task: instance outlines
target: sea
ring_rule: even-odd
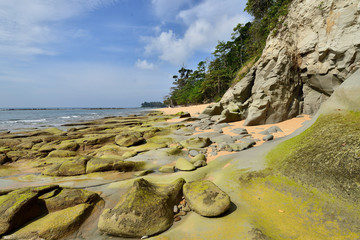
[[[14,108],[8,109],[4,108],[0,108],[0,132],[9,131],[13,132],[34,129],[38,129],[54,127],[64,130],[68,127],[62,126],[65,124],[83,122],[99,119],[106,117],[115,116],[141,115],[152,110],[148,108],[41,108],[43,109],[37,108],[36,109],[30,108]]]

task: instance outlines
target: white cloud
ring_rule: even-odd
[[[114,0],[32,0],[0,0],[0,45],[3,47],[0,53],[4,53],[2,50],[13,49],[11,56],[28,56],[48,54],[53,51],[46,49],[46,45],[61,40],[66,34],[59,27],[59,22],[79,15],[87,11],[91,11],[95,9],[114,2]],[[88,34],[83,29],[75,29],[74,31],[67,33],[71,37],[77,38],[82,37]]]
[[[173,30],[169,30],[161,32],[155,37],[149,38],[145,49],[148,54],[154,53],[158,55],[160,59],[164,60],[176,65],[184,63],[195,51],[211,52],[219,40],[225,40],[229,39],[234,27],[239,23],[244,23],[250,20],[249,16],[244,13],[243,11],[245,3],[240,4],[238,0],[225,0],[221,1],[215,0],[204,0],[199,4],[184,10],[174,7],[178,12],[173,17],[186,26],[186,30],[183,36],[177,36]],[[163,0],[152,0],[153,4],[165,1]],[[165,10],[168,6],[171,10],[170,3],[164,5],[163,7]],[[177,3],[175,6],[179,6]],[[155,7],[159,7],[157,4]]]
[[[155,65],[151,63],[150,63],[146,60],[142,60],[138,59],[135,65],[138,68],[146,70],[151,70],[155,68]]]
[[[166,0],[151,0],[151,2],[155,11],[156,15],[162,19],[166,19],[174,17],[174,15],[176,15],[179,9],[190,4],[191,2],[191,0],[170,0],[172,1]]]

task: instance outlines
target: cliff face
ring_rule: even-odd
[[[302,113],[313,114],[319,109],[321,103],[326,100],[343,81],[360,67],[360,0],[326,0],[322,1],[306,0],[294,0],[289,8],[289,12],[277,34],[271,34],[261,57],[247,75],[237,84],[226,92],[219,105],[224,109],[222,114],[224,118],[232,113],[232,119],[246,119],[245,125],[253,125],[279,122],[295,116]]]

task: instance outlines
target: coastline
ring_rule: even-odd
[[[58,185],[62,188],[67,187],[92,191],[98,193],[102,203],[98,206],[93,214],[83,223],[81,228],[73,236],[80,234],[88,237],[94,235],[96,239],[103,239],[97,225],[97,219],[105,208],[115,208],[121,195],[140,177],[154,183],[167,184],[182,177],[186,182],[203,179],[211,180],[228,193],[236,206],[240,205],[233,188],[225,187],[231,172],[236,170],[239,166],[245,167],[244,163],[239,165],[234,162],[240,160],[239,156],[246,155],[246,151],[259,153],[258,149],[264,142],[258,141],[251,150],[235,150],[227,151],[219,149],[218,137],[231,140],[237,146],[241,141],[238,133],[232,131],[242,127],[243,121],[235,122],[223,127],[223,134],[212,130],[202,130],[197,127],[191,129],[191,123],[179,122],[184,120],[159,114],[155,112],[145,116],[115,117],[93,120],[84,125],[80,123],[65,131],[54,129],[31,130],[24,132],[4,134],[0,136],[1,153],[12,159],[0,167],[0,191],[5,192],[13,189],[53,184]],[[189,153],[195,150],[198,154],[203,152],[206,156],[205,166],[201,166],[191,171],[176,170],[170,173],[162,172],[158,169],[165,166],[173,170],[178,158],[184,158],[190,161],[194,157]],[[280,125],[284,132],[279,135],[275,135],[275,140],[290,134],[308,120],[306,116],[301,118],[291,119],[282,123],[271,125],[265,125],[247,128],[250,137],[257,136],[258,132],[271,126]],[[173,231],[178,232],[180,226],[189,228],[189,221],[194,223],[198,227],[203,224],[209,232],[219,231],[207,219],[199,220],[195,212],[190,212],[167,231],[156,237],[169,235],[173,239]],[[132,136],[138,136],[136,132],[141,133],[140,143],[128,146],[121,146],[121,139],[126,138],[125,131]],[[192,138],[210,138],[210,143],[199,148],[186,145],[186,141]],[[172,109],[170,112],[186,111],[195,114],[202,111],[208,104]],[[175,237],[175,239],[185,239],[185,236],[202,238],[208,234],[202,231],[200,237],[194,229],[194,235],[186,235]],[[217,224],[223,225],[226,221],[221,217],[216,219]],[[73,164],[67,173],[64,169],[66,164]],[[85,156],[87,160],[79,165],[78,160]],[[126,163],[128,167],[116,169]],[[266,150],[273,143],[264,145]],[[231,236],[221,230],[219,233]],[[180,143],[185,147],[178,148]],[[94,164],[100,161],[100,166]],[[29,234],[36,232],[32,229]],[[237,212],[234,216],[239,217]]]

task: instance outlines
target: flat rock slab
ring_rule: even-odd
[[[183,189],[184,196],[191,209],[202,216],[211,217],[219,216],[228,210],[231,204],[230,197],[212,182],[207,180],[200,181],[195,181],[184,184]]]
[[[51,213],[40,219],[32,222],[14,233],[6,237],[6,239],[16,240],[19,239],[50,239],[48,240],[59,239],[70,234],[87,218],[88,214],[92,207],[90,204],[80,204],[66,209]]]

